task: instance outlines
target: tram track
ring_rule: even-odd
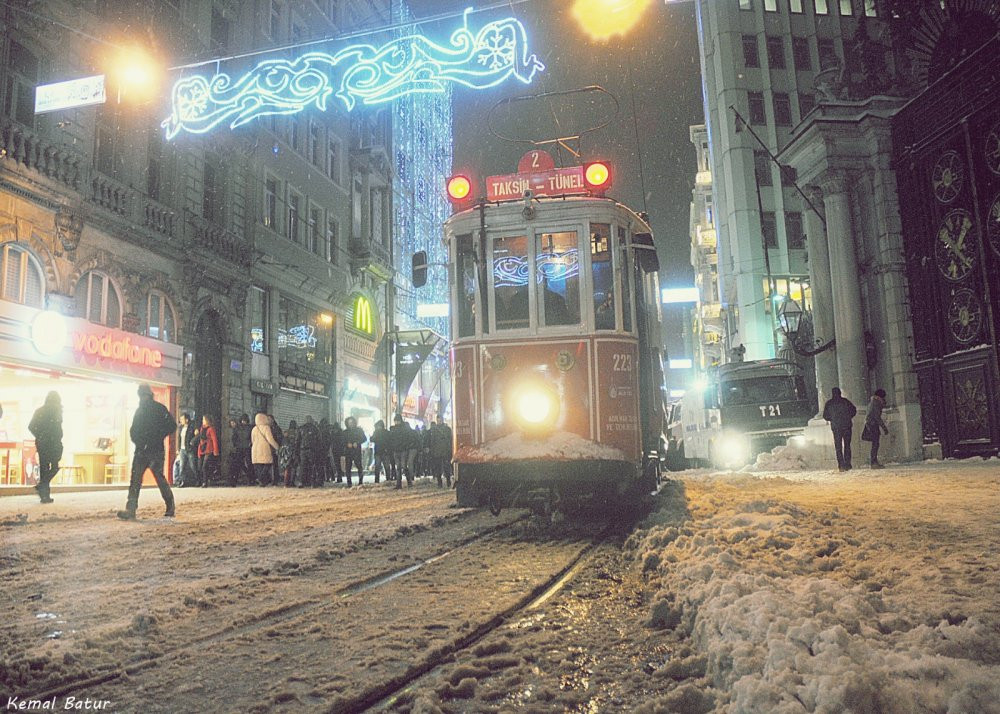
[[[307,616],[312,617],[333,606],[336,602],[404,577],[430,564],[438,562],[476,543],[496,535],[529,518],[526,514],[514,519],[477,532],[456,542],[445,549],[434,552],[418,562],[395,568],[385,569],[373,575],[357,579],[340,586],[326,599],[310,599],[283,604],[237,624],[232,624],[207,634],[192,638],[182,644],[168,648],[155,655],[126,663],[109,665],[92,670],[79,677],[74,677],[55,683],[44,690],[21,698],[44,701],[56,697],[80,694],[101,685],[129,676],[135,675],[173,657],[183,656],[226,641],[250,635]],[[379,547],[389,541],[405,537],[401,534],[394,534],[393,538],[371,543],[371,547]],[[320,566],[315,565],[301,572],[315,571]],[[352,554],[358,556],[363,555],[364,549]]]

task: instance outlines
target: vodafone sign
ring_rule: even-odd
[[[109,330],[102,335],[75,332],[72,337],[73,351],[91,356],[99,357],[157,369],[163,366],[163,356],[161,351],[152,347],[133,344],[131,336],[118,336]]]
[[[555,196],[585,194],[587,191],[584,180],[584,169],[580,165],[531,173],[525,173],[488,177],[486,181],[487,201],[504,201],[522,199],[525,191],[530,190],[536,196]]]

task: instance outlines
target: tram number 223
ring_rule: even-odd
[[[780,404],[778,405],[758,405],[761,412],[761,416],[765,418],[770,417],[781,416],[781,408]]]
[[[628,353],[615,353],[612,355],[613,359],[613,372],[633,372],[633,355]]]

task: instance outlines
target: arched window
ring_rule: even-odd
[[[167,342],[176,342],[176,337],[174,312],[169,300],[162,292],[155,290],[150,292],[147,302],[146,331],[147,336]]]
[[[77,284],[75,294],[77,314],[92,322],[116,328],[121,328],[122,305],[119,291],[110,278],[105,274],[94,270],[85,274]]]
[[[44,282],[41,269],[34,257],[26,248],[18,244],[9,242],[0,246],[0,295],[3,299],[38,308],[44,307]]]

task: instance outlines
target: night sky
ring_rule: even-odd
[[[644,210],[636,136],[637,132],[645,181],[646,209],[650,214],[661,258],[661,283],[665,286],[692,284],[688,236],[689,206],[696,168],[694,147],[689,143],[689,125],[703,122],[694,3],[665,7],[661,1],[650,6],[642,22],[625,37],[603,42],[589,39],[570,14],[572,3],[567,0],[530,0],[507,9],[474,15],[470,24],[474,29],[489,21],[512,15],[520,19],[527,29],[530,48],[547,66],[529,87],[513,79],[486,91],[457,90],[454,105],[455,139],[455,165],[475,176],[514,173],[518,158],[531,148],[528,144],[511,144],[495,138],[487,126],[490,109],[501,99],[599,84],[616,96],[621,108],[610,126],[583,138],[584,159],[608,159],[615,167],[615,185],[610,195],[638,210]],[[540,139],[569,134],[599,123],[614,112],[613,102],[595,93],[551,100],[515,103],[516,114],[502,106],[494,115],[494,122],[512,137]],[[470,0],[411,0],[410,4],[417,18],[468,8]],[[430,35],[444,36],[462,20],[456,19],[422,29]],[[562,164],[573,163],[564,151]],[[636,122],[632,113],[633,85]]]

